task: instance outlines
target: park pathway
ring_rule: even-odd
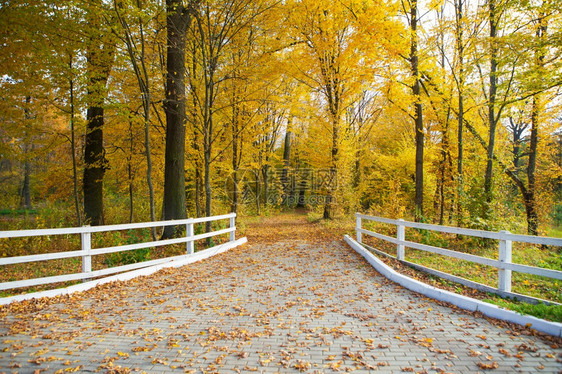
[[[350,248],[317,224],[308,223],[303,216],[287,215],[248,224],[245,229],[250,243],[204,261],[176,269],[167,269],[152,275],[125,282],[107,284],[86,292],[55,299],[18,303],[0,309],[0,373],[133,372],[159,373],[302,372],[334,373],[340,371],[395,373],[403,372],[500,373],[558,373],[562,371],[560,340],[549,339],[509,325],[481,318],[432,301],[388,281],[376,272]]]

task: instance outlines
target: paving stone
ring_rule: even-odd
[[[355,370],[362,372],[400,373],[406,370],[434,372],[469,373],[483,371],[477,364],[498,362],[494,373],[530,372],[555,373],[562,371],[562,363],[555,361],[562,350],[540,335],[512,335],[503,325],[433,302],[386,280],[342,242],[324,243],[287,240],[276,244],[247,245],[198,263],[126,282],[107,286],[39,307],[25,309],[23,305],[6,308],[0,319],[0,372],[31,373],[40,368],[52,373],[82,365],[81,371],[106,371],[114,365],[154,374],[186,371],[231,373],[255,371],[259,373],[324,372]],[[500,346],[508,355],[499,352]]]

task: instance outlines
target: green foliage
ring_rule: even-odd
[[[140,248],[142,249],[131,250],[133,251],[118,252],[112,253],[107,255],[104,262],[108,267],[112,267],[121,265],[125,265],[135,263],[143,262],[151,259],[151,248]]]
[[[533,304],[526,303],[515,300],[509,300],[497,298],[483,300],[485,301],[519,313],[523,315],[530,315],[555,322],[562,322],[562,305],[547,305],[543,303]]]
[[[558,226],[562,226],[562,204],[557,204],[554,208],[552,213],[551,214],[553,220],[555,225]]]
[[[0,209],[0,215],[5,216],[7,215],[12,216],[24,215],[37,214],[37,210],[35,209]]]
[[[107,255],[104,260],[105,264],[110,267],[141,262],[151,259],[151,248],[142,248],[137,250],[111,253]],[[139,230],[126,230],[124,239],[122,232],[112,232],[113,240],[112,239],[113,246],[120,245],[125,245],[151,241],[149,229],[143,229]]]
[[[427,230],[419,230],[420,238],[420,243],[433,246],[444,248],[449,248],[449,240],[438,233],[433,231]]]

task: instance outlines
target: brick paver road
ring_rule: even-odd
[[[387,281],[342,242],[334,241],[327,243],[285,240],[274,244],[249,244],[199,263],[122,283],[106,285],[82,294],[53,301],[17,304],[0,310],[0,372],[32,373],[37,372],[131,372],[163,373],[172,372],[327,372],[347,371],[475,373],[489,367],[493,373],[533,372],[556,373],[562,371],[560,342],[520,332],[510,331],[510,327],[440,305]]]

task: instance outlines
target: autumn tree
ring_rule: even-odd
[[[528,54],[528,62],[526,68],[521,70],[521,80],[523,89],[522,96],[528,96],[531,100],[530,115],[527,121],[522,118],[514,122],[511,116],[509,123],[512,131],[514,148],[513,153],[513,171],[508,170],[508,174],[520,190],[524,203],[527,221],[527,231],[529,235],[538,235],[539,220],[536,201],[537,189],[536,177],[539,147],[539,133],[543,131],[543,113],[545,109],[543,101],[544,93],[554,87],[562,85],[562,77],[559,72],[560,62],[559,53],[561,46],[548,38],[549,22],[557,21],[555,16],[558,12],[553,2],[549,1],[542,1],[536,4],[530,2],[523,10],[531,19],[531,29],[527,37],[523,37],[521,43],[530,47]],[[519,172],[520,150],[522,134],[530,126],[527,155],[527,163],[525,172],[526,183]]]
[[[144,132],[144,144],[146,160],[146,177],[149,194],[150,220],[156,221],[154,188],[152,181],[152,163],[150,139],[150,131],[152,104],[153,106],[152,97],[151,78],[149,72],[147,53],[147,43],[146,31],[147,17],[142,11],[142,4],[137,0],[135,4],[125,4],[114,0],[114,10],[118,20],[122,27],[121,33],[124,44],[137,81],[141,96],[143,112]],[[138,29],[134,32],[129,20],[131,18],[134,20],[134,27]],[[152,228],[152,234],[154,241],[156,238],[156,228]],[[132,202],[132,190],[129,195]]]
[[[328,164],[330,181],[327,186],[323,216],[327,219],[333,218],[339,161],[341,156],[340,151],[342,131],[342,115],[351,98],[356,93],[370,81],[367,77],[383,64],[388,55],[396,52],[400,48],[395,44],[396,32],[390,32],[391,29],[400,30],[394,19],[394,9],[388,3],[373,5],[357,1],[336,2],[324,1],[296,1],[287,3],[290,16],[288,29],[296,44],[292,60],[295,78],[307,86],[321,98],[328,121],[329,145],[329,159]]]
[[[105,104],[107,92],[107,84],[113,63],[115,48],[115,41],[104,19],[105,10],[101,1],[94,1],[88,5],[86,11],[88,34],[86,50],[88,85],[87,94],[87,127],[85,140],[83,188],[84,198],[84,209],[85,219],[90,225],[104,225],[103,204],[103,183],[104,175],[109,166],[105,153],[103,137]]]
[[[226,128],[217,123],[217,115],[228,108],[233,109],[230,105],[222,106],[216,104],[224,99],[221,94],[225,91],[224,85],[231,80],[237,81],[236,70],[229,70],[230,65],[228,59],[232,55],[231,48],[237,47],[244,48],[235,42],[247,39],[239,37],[243,33],[247,33],[258,18],[263,16],[271,7],[272,3],[267,1],[230,0],[226,2],[206,1],[199,2],[194,12],[194,21],[189,31],[189,38],[193,41],[190,60],[192,64],[189,77],[194,109],[193,123],[195,130],[200,138],[203,158],[203,186],[205,194],[205,215],[210,216],[212,212],[212,164],[216,156],[215,149],[216,144],[221,134],[225,134]],[[206,230],[210,232],[210,222],[207,222]],[[240,129],[235,129],[237,134]]]
[[[415,215],[416,221],[421,220],[424,214],[423,205],[423,189],[424,183],[423,179],[424,151],[424,136],[423,109],[421,99],[421,89],[419,65],[418,40],[418,25],[419,21],[418,10],[418,0],[409,0],[407,3],[403,2],[402,7],[406,14],[410,30],[410,52],[408,59],[410,65],[412,81],[411,86],[413,101],[414,112],[413,117],[415,132],[415,143],[416,147],[415,162],[415,196],[414,200],[415,206]]]
[[[166,57],[166,97],[164,106],[166,115],[166,140],[164,186],[163,215],[164,220],[179,219],[186,218],[185,191],[185,127],[186,119],[185,102],[186,98],[185,89],[185,63],[186,33],[191,21],[195,1],[190,1],[186,7],[181,0],[166,0],[166,7],[167,48]],[[178,228],[171,226],[166,226],[163,233],[162,238],[168,238],[174,236]]]

